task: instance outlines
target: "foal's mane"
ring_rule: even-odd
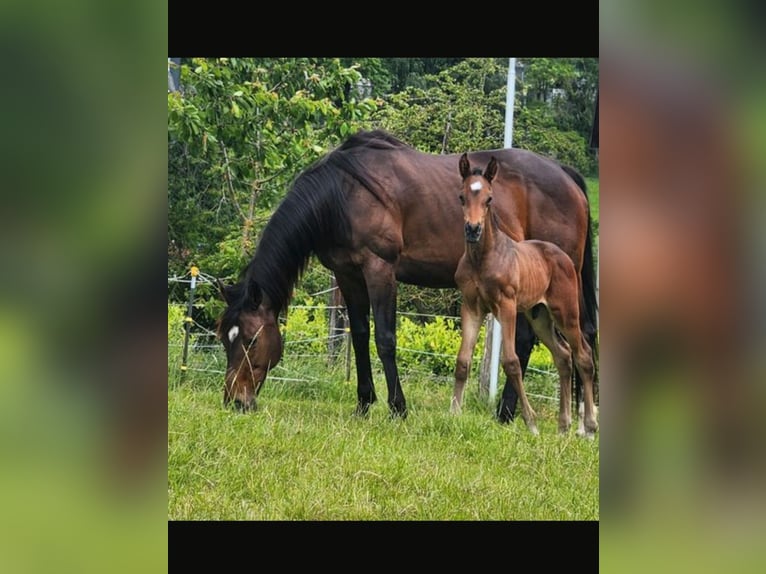
[[[229,290],[230,303],[221,320],[221,331],[233,324],[241,310],[258,307],[262,293],[266,296],[277,315],[286,309],[291,299],[294,286],[305,270],[311,255],[329,245],[344,244],[350,237],[350,224],[348,210],[348,192],[351,179],[366,189],[384,205],[386,205],[383,189],[373,173],[375,163],[368,152],[372,151],[409,149],[413,148],[383,130],[355,133],[334,150],[319,159],[297,176],[288,192],[264,228],[253,258],[240,275],[239,283]]]

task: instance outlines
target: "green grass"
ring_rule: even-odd
[[[599,179],[597,178],[585,177],[590,206],[591,214],[594,221],[599,221]]]
[[[490,407],[480,399],[474,373],[466,392],[463,415],[450,415],[451,385],[422,378],[402,377],[409,408],[408,420],[391,420],[387,412],[385,382],[380,372],[376,373],[378,399],[366,419],[351,416],[356,402],[356,382],[346,382],[342,365],[330,370],[323,364],[312,365],[285,357],[283,368],[273,372],[276,376],[315,379],[311,382],[266,380],[257,412],[242,415],[222,408],[222,378],[193,371],[182,385],[172,379],[168,391],[168,519],[177,520],[599,520],[598,494],[599,442],[557,433],[557,402],[531,396],[541,436],[530,435],[521,419],[502,426],[494,420]],[[552,379],[543,375],[532,375],[527,385],[528,392],[557,396]]]

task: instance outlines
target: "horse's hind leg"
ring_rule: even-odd
[[[571,390],[571,383],[573,371],[572,360],[572,352],[569,344],[555,333],[554,322],[546,305],[540,304],[531,310],[527,315],[535,332],[542,342],[551,353],[559,376],[559,411],[558,428],[560,433],[566,433],[570,428],[572,421],[571,407],[572,403]]]
[[[482,314],[474,312],[468,308],[468,304],[464,300],[461,310],[461,343],[456,362],[455,373],[455,380],[451,405],[451,412],[457,414],[461,412],[464,387],[469,373],[473,353],[480,330],[482,319]]]

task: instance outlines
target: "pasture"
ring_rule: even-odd
[[[477,372],[472,370],[466,390],[463,413],[458,418],[449,412],[452,381],[445,377],[435,378],[403,373],[402,384],[408,394],[410,415],[406,420],[391,419],[385,401],[385,381],[378,361],[375,376],[379,397],[366,418],[352,416],[356,395],[355,382],[346,382],[343,364],[328,367],[325,361],[285,356],[277,376],[312,379],[308,382],[268,379],[260,395],[258,411],[244,414],[222,407],[222,375],[191,371],[183,383],[178,376],[178,349],[169,347],[168,427],[168,520],[599,520],[599,441],[576,437],[573,429],[564,437],[557,433],[557,399],[557,387],[552,374],[530,373],[525,386],[536,413],[540,436],[530,434],[520,417],[506,426],[497,423],[493,409],[479,397]]]

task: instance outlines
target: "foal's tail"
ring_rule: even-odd
[[[580,322],[583,333],[592,349],[595,370],[594,379],[594,396],[596,404],[598,404],[598,357],[597,314],[598,305],[596,290],[596,271],[594,263],[592,221],[590,210],[588,208],[588,220],[583,265],[581,271],[582,288]],[[578,171],[568,165],[561,165],[562,169],[572,178],[584,193],[587,202],[588,198],[586,184],[584,179]],[[578,407],[582,397],[582,380],[578,372],[575,368],[575,403]]]

